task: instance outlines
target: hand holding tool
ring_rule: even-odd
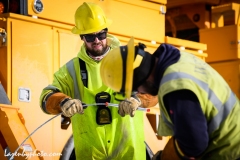
[[[63,100],[60,104],[62,112],[63,115],[67,117],[71,117],[75,114],[77,113],[82,114],[84,113],[83,105],[81,101],[78,99],[73,99],[67,98]]]
[[[141,107],[141,103],[140,99],[139,99],[136,97],[131,97],[129,98],[128,98],[124,100],[119,103],[119,108],[118,112],[123,118],[126,115],[131,115],[129,116],[134,117],[135,113],[135,112],[140,105]]]

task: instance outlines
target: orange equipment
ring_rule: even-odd
[[[82,42],[78,35],[71,34],[71,30],[74,26],[74,11],[85,1],[73,0],[53,0],[49,1],[45,0],[13,0],[8,2],[0,1],[0,79],[1,83],[0,87],[4,88],[4,97],[9,99],[8,103],[0,101],[0,160],[8,160],[6,153],[13,153],[18,147],[34,130],[53,116],[44,114],[39,107],[39,100],[40,94],[43,88],[52,82],[52,77],[54,72],[71,58],[76,56],[82,44]],[[148,52],[153,53],[160,43],[169,43],[174,45],[179,48],[188,50],[204,59],[207,55],[198,52],[198,50],[204,51],[206,47],[204,44],[193,43],[165,37],[165,20],[166,6],[167,0],[161,0],[142,1],[134,0],[108,0],[104,1],[92,0],[95,3],[101,6],[109,19],[113,20],[112,24],[109,28],[110,33],[118,37],[124,46],[132,35],[135,40],[135,44],[144,43]],[[60,158],[60,153],[62,159],[74,159],[74,148],[72,136],[71,122],[69,119],[58,116],[42,127],[29,138],[20,148],[18,152],[26,156],[15,156],[14,159],[33,159],[56,160]],[[159,137],[156,133],[160,112],[157,106],[151,108],[151,112],[146,114],[144,120],[145,136],[147,144],[154,153],[163,148],[167,142],[168,137]],[[26,157],[28,153],[34,152],[36,156]],[[11,3],[8,8],[6,3]],[[3,90],[0,93],[0,97]]]

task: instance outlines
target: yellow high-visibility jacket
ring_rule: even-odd
[[[114,160],[146,160],[146,149],[144,141],[143,113],[141,111],[137,111],[134,118],[129,116],[121,117],[118,113],[118,108],[109,106],[111,112],[112,120],[111,124],[99,125],[96,122],[96,115],[98,107],[96,106],[88,106],[83,115],[75,114],[72,118],[71,117],[75,150],[77,160],[107,160],[105,159]],[[72,98],[78,99],[87,104],[91,104],[95,103],[95,95],[101,91],[108,92],[111,96],[111,103],[119,103],[119,101],[115,99],[113,90],[112,90],[103,84],[100,75],[100,69],[101,61],[99,62],[95,61],[86,54],[85,46],[82,46],[78,56],[69,61],[69,62],[60,68],[54,75],[53,83],[45,88],[41,95],[40,104],[47,93],[48,94],[51,90],[56,90],[56,89]],[[80,70],[79,57],[85,62],[88,75],[88,84],[87,89],[83,84],[81,77]],[[107,40],[109,46],[112,49],[119,46],[120,42],[113,35],[108,35]]]
[[[167,94],[173,91],[185,89],[192,91],[198,98],[202,111],[205,116],[208,123],[209,144],[205,152],[201,155],[201,159],[206,160],[232,160],[236,159],[240,157],[240,106],[239,101],[228,85],[222,77],[210,66],[204,62],[200,59],[189,53],[181,52],[181,55],[179,61],[169,66],[165,71],[163,76],[161,80],[158,94],[161,117],[158,130],[159,135],[166,136],[173,136],[173,124],[164,105],[163,101],[163,97]]]

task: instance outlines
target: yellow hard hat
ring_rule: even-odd
[[[142,57],[138,55],[135,59],[135,52],[134,41],[133,37],[132,37],[126,46],[121,46],[110,51],[103,59],[101,63],[100,72],[103,83],[117,92],[121,92],[125,93],[125,95],[128,99],[131,95],[133,82],[133,72],[134,68],[138,67],[142,61]]]
[[[75,27],[72,28],[72,33],[77,34],[86,34],[93,33],[99,31],[108,27],[112,22],[111,20],[106,18],[105,14],[101,7],[93,3],[89,2],[85,2],[76,10],[75,15]]]

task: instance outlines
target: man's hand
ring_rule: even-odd
[[[71,117],[75,114],[78,113],[83,114],[84,112],[82,104],[80,100],[78,99],[72,99],[66,98],[68,99],[64,99],[60,104],[62,112],[63,115],[67,117]]]
[[[135,109],[136,111],[137,109],[141,104],[141,101],[136,97],[131,97],[128,99],[126,99],[120,102],[119,104],[119,108],[118,112],[123,118],[126,115],[131,115],[129,116],[134,117],[135,113]]]
[[[142,102],[142,106],[143,108],[147,108],[154,107],[156,104],[157,106],[158,100],[158,96],[153,96],[149,94],[144,94],[138,93],[137,96],[141,101]]]

